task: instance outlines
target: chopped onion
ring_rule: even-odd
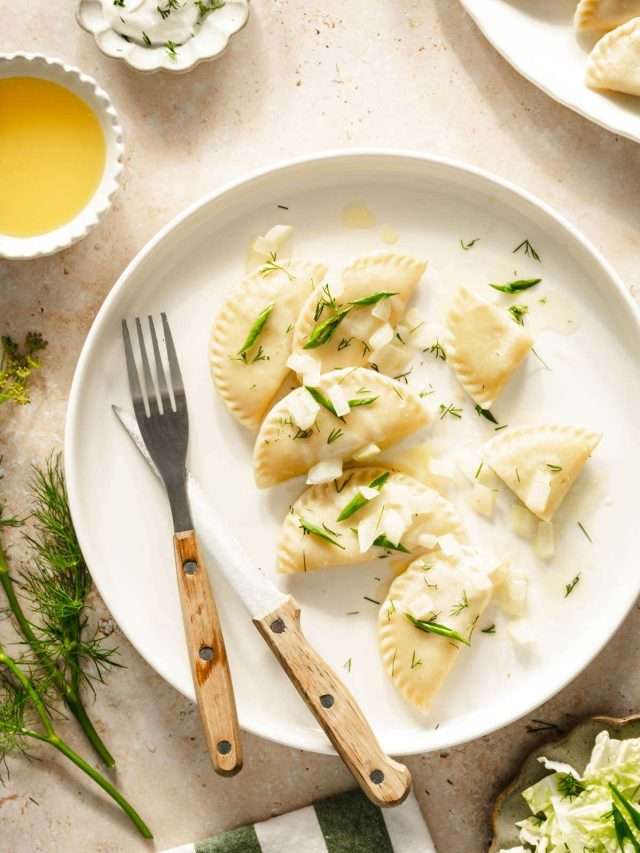
[[[373,543],[380,533],[378,523],[379,513],[372,513],[364,518],[360,521],[357,528],[359,549],[361,554],[367,552],[373,545]]]
[[[438,543],[441,550],[445,556],[452,556],[456,557],[460,555],[461,551],[461,546],[456,537],[452,534],[448,533],[438,537]]]
[[[321,460],[309,470],[306,482],[311,485],[327,483],[333,481],[342,475],[343,467],[342,459],[338,459]]]
[[[550,559],[555,554],[554,535],[553,524],[549,521],[541,521],[538,523],[534,547],[537,555],[542,559]]]
[[[309,429],[315,422],[317,415],[320,410],[320,406],[313,398],[306,389],[297,394],[292,394],[288,402],[288,407],[289,413],[293,422],[299,429],[304,430]]]
[[[501,587],[501,606],[506,613],[513,616],[521,616],[525,609],[528,590],[528,579],[525,574],[512,568]]]
[[[334,407],[337,416],[342,417],[350,413],[350,407],[347,397],[342,387],[337,384],[335,384],[327,390],[327,395]]]
[[[522,646],[527,646],[532,644],[534,640],[533,632],[529,623],[526,619],[516,619],[514,620],[510,620],[507,626],[508,631],[511,637],[516,644]]]
[[[421,312],[415,307],[412,307],[407,310],[405,317],[405,323],[409,329],[414,328],[424,323],[425,319]]]
[[[393,341],[394,335],[394,331],[392,327],[389,323],[385,323],[370,336],[368,340],[368,344],[372,350],[380,349]]]
[[[434,549],[438,543],[438,537],[433,534],[426,533],[422,533],[417,536],[419,546],[428,550]]]
[[[361,461],[372,457],[378,455],[381,451],[378,445],[371,443],[352,454],[352,458],[357,461]]]
[[[362,497],[369,501],[375,498],[380,495],[380,490],[366,486],[359,486],[358,491]]]
[[[261,265],[270,258],[273,253],[277,254],[280,253],[293,231],[292,225],[274,225],[265,235],[258,236],[252,243],[249,248],[247,259],[247,268],[251,270]]]
[[[300,354],[294,354],[290,355],[287,361],[287,367],[302,376],[302,382],[306,385],[316,385],[320,379],[322,366],[321,361],[314,357],[305,353]]]
[[[407,347],[393,341],[384,346],[374,350],[368,354],[367,358],[369,363],[375,364],[381,373],[388,375],[395,376],[403,373],[409,364],[412,358],[411,351]]]
[[[535,533],[536,521],[536,517],[525,507],[516,503],[512,508],[511,515],[511,526],[514,533],[519,536],[526,539],[531,539]]]
[[[391,314],[391,300],[388,298],[380,301],[374,305],[371,312],[372,316],[383,321],[388,321]]]
[[[409,525],[409,521],[405,518],[404,514],[394,509],[387,509],[384,515],[384,524],[382,525],[387,539],[395,545],[399,544],[402,537]]]
[[[526,502],[528,507],[535,513],[541,513],[545,510],[549,497],[551,486],[551,477],[550,473],[538,470],[536,473],[529,489]]]
[[[438,477],[451,480],[454,479],[455,473],[455,468],[450,462],[436,458],[432,458],[429,462],[429,469],[431,473]]]
[[[496,501],[496,496],[495,492],[477,481],[473,486],[472,499],[472,507],[477,513],[490,518],[494,513]]]
[[[432,596],[425,592],[418,595],[408,606],[408,612],[417,620],[423,620],[427,621],[434,618],[434,604]]]

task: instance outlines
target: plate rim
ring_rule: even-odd
[[[492,39],[488,33],[489,27],[485,25],[484,18],[479,15],[472,4],[472,0],[460,0],[462,7],[478,28],[483,36],[505,61],[530,83],[535,86],[552,99],[566,108],[571,110],[587,120],[603,128],[609,132],[640,144],[640,129],[636,135],[630,130],[622,129],[619,125],[610,122],[603,118],[597,117],[575,102],[562,96],[537,79],[525,69],[522,63],[516,58],[508,53]]]
[[[534,194],[510,181],[484,169],[455,159],[409,149],[381,147],[361,147],[350,149],[329,149],[264,165],[232,179],[201,197],[170,219],[131,259],[108,292],[93,320],[78,357],[70,388],[65,417],[63,451],[65,477],[72,520],[80,517],[79,478],[72,463],[78,430],[77,425],[82,399],[81,391],[86,378],[89,360],[103,326],[109,318],[112,306],[134,272],[167,236],[206,205],[253,181],[300,166],[314,166],[321,162],[356,160],[370,158],[416,161],[455,170],[491,183],[538,209],[572,237],[591,257],[608,280],[607,287],[613,284],[640,331],[640,307],[634,301],[629,290],[613,267],[596,246],[562,214]],[[464,744],[504,728],[535,710],[574,681],[602,651],[621,626],[633,607],[640,589],[640,576],[638,586],[619,620],[602,638],[580,668],[558,687],[553,688],[537,699],[535,704],[527,710],[509,715],[498,727],[487,724],[470,735],[460,735],[426,750],[422,746],[410,747],[397,754],[416,755]],[[335,755],[335,751],[320,729],[295,727],[288,729],[289,738],[278,730],[275,734],[266,726],[247,724],[239,707],[238,712],[243,730],[283,746],[322,754]],[[91,544],[78,527],[76,533],[94,583],[105,605],[132,646],[148,665],[180,694],[191,700],[162,662],[151,659],[122,626],[117,614],[117,602],[113,602],[91,571],[91,565],[97,562]]]

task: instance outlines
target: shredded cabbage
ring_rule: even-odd
[[[610,737],[606,730],[597,735],[590,760],[582,776],[570,765],[542,758],[538,759],[546,768],[555,771],[524,791],[523,796],[531,811],[531,816],[517,823],[521,845],[499,853],[638,853],[640,849],[640,810],[640,778],[640,739],[617,740]]]

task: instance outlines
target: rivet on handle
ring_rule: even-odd
[[[384,772],[378,769],[376,769],[371,772],[369,779],[375,784],[380,784],[384,781],[385,775],[384,777]]]
[[[320,701],[324,708],[331,708],[334,704],[334,697],[330,694],[324,694],[320,696]]]
[[[276,618],[270,625],[270,629],[275,633],[279,634],[283,633],[286,629],[285,622],[280,618]]]
[[[225,755],[231,752],[232,746],[230,742],[226,740],[222,740],[217,743],[217,749],[220,754]]]
[[[210,661],[214,658],[214,653],[212,648],[207,646],[202,646],[199,651],[199,656],[202,660],[206,661]]]
[[[183,570],[187,575],[191,575],[195,574],[198,568],[197,562],[193,560],[186,560],[183,564]]]

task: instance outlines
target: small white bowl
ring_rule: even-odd
[[[106,56],[122,59],[135,70],[148,73],[164,70],[176,73],[183,73],[190,70],[202,61],[216,59],[223,54],[231,37],[245,26],[249,14],[249,0],[226,0],[225,5],[206,17],[198,31],[189,41],[179,47],[175,56],[170,55],[164,46],[145,46],[126,39],[112,28],[104,16],[100,0],[78,0],[76,18],[81,27],[94,35],[97,46]]]
[[[59,84],[75,94],[87,103],[99,120],[105,139],[105,165],[101,180],[94,194],[85,207],[70,221],[54,230],[30,237],[18,237],[0,234],[0,258],[17,259],[28,259],[49,255],[66,248],[86,236],[98,223],[103,214],[111,205],[111,200],[118,187],[118,180],[122,168],[123,150],[123,135],[117,114],[107,93],[90,77],[84,74],[78,69],[43,55],[28,53],[0,54],[0,79],[17,76],[24,76],[40,78]]]

